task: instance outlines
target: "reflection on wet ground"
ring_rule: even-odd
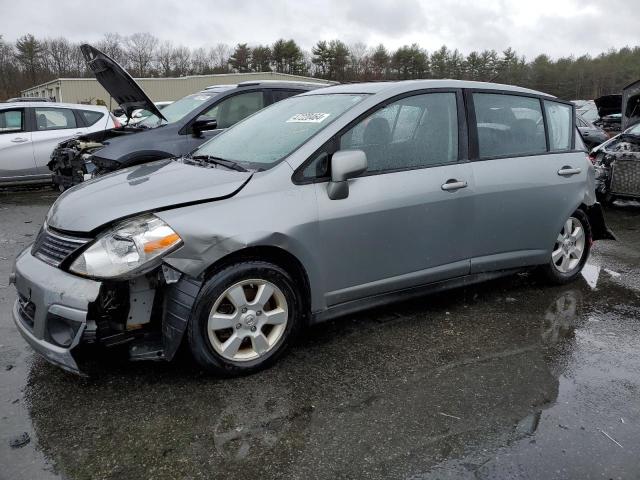
[[[608,219],[621,242],[597,245],[584,279],[566,287],[548,287],[523,274],[467,289],[461,289],[373,311],[314,327],[292,352],[269,371],[249,377],[225,381],[200,374],[186,354],[174,364],[133,363],[96,359],[94,378],[79,379],[36,359],[8,324],[11,293],[0,289],[0,361],[16,364],[15,370],[0,372],[10,386],[0,394],[2,413],[25,384],[24,422],[1,419],[17,433],[31,431],[35,440],[19,451],[0,444],[0,461],[15,462],[24,448],[33,450],[32,462],[49,462],[49,468],[69,478],[326,478],[635,478],[640,471],[635,451],[640,430],[638,313],[640,306],[638,265],[639,209],[628,207],[609,210]],[[16,252],[2,242],[20,231],[0,234],[0,256],[13,256]],[[23,216],[0,210],[1,221],[17,222]],[[5,278],[6,262],[1,262],[0,278]],[[16,353],[11,359],[2,352],[8,348]]]

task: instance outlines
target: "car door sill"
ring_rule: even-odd
[[[439,292],[454,288],[462,287],[514,274],[524,269],[522,268],[512,268],[497,271],[469,274],[418,286],[402,289],[391,292],[375,295],[334,305],[322,311],[313,313],[311,317],[311,323],[318,323],[335,318],[355,313],[360,311],[383,306],[389,304]]]

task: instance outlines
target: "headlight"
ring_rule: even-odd
[[[130,273],[154,268],[160,261],[161,257],[174,249],[181,243],[181,239],[164,221],[152,215],[145,215],[121,223],[101,234],[69,267],[72,272],[82,275],[101,278],[109,278],[125,276]]]

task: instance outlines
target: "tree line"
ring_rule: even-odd
[[[310,76],[341,82],[396,80],[424,78],[447,78],[497,82],[518,85],[544,91],[565,99],[592,99],[604,94],[617,93],[626,85],[640,78],[640,46],[611,49],[597,56],[584,55],[553,59],[543,53],[529,60],[512,49],[474,51],[464,55],[458,50],[443,46],[430,51],[417,44],[406,45],[392,51],[381,44],[373,47],[362,43],[348,45],[340,40],[320,40],[307,52],[292,39],[280,39],[269,45],[252,45],[241,43],[234,46],[222,43],[207,47],[191,48],[160,40],[148,33],[137,33],[127,36],[108,32],[95,46],[116,60],[135,77],[161,77],[238,72],[277,72]],[[62,37],[39,39],[29,33],[12,42],[0,37],[0,99],[16,95],[25,88],[60,77],[92,77],[77,44]]]

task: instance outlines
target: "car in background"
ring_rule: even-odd
[[[131,167],[74,187],[58,197],[33,244],[17,257],[12,279],[18,294],[13,311],[14,323],[27,342],[47,360],[70,371],[80,372],[77,350],[127,345],[132,359],[172,360],[181,345],[188,346],[196,361],[207,371],[228,376],[253,373],[274,363],[308,325],[408,298],[504,276],[525,269],[537,269],[550,283],[563,284],[579,279],[594,240],[611,238],[592,187],[594,170],[575,131],[574,105],[537,91],[505,85],[451,80],[418,80],[340,85],[307,92],[265,108],[182,157]]]
[[[84,136],[61,144],[55,150],[49,165],[54,174],[54,181],[62,190],[83,181],[88,178],[131,166],[188,153],[229,127],[267,106],[292,96],[326,86],[328,84],[297,81],[249,81],[231,85],[215,85],[176,101],[160,110],[135,81],[117,62],[93,47],[85,44],[81,49],[89,66],[100,83],[121,107],[129,119],[138,108],[148,110],[152,114],[137,124]]]
[[[589,155],[596,168],[596,193],[602,202],[610,203],[620,198],[640,199],[640,80],[628,86],[623,89],[622,100],[622,106],[620,115],[623,132],[594,148]]]
[[[609,137],[605,131],[587,120],[577,113],[576,118],[576,125],[584,142],[586,147],[590,149],[608,140]]]
[[[0,103],[0,186],[10,186],[52,183],[52,173],[48,167],[52,151],[61,141],[80,136],[112,129],[116,124],[105,106],[97,106],[48,102],[13,102],[15,103]]]
[[[16,98],[11,98],[5,101],[4,103],[29,102],[50,102],[54,101],[49,98],[43,97],[14,97]]]

